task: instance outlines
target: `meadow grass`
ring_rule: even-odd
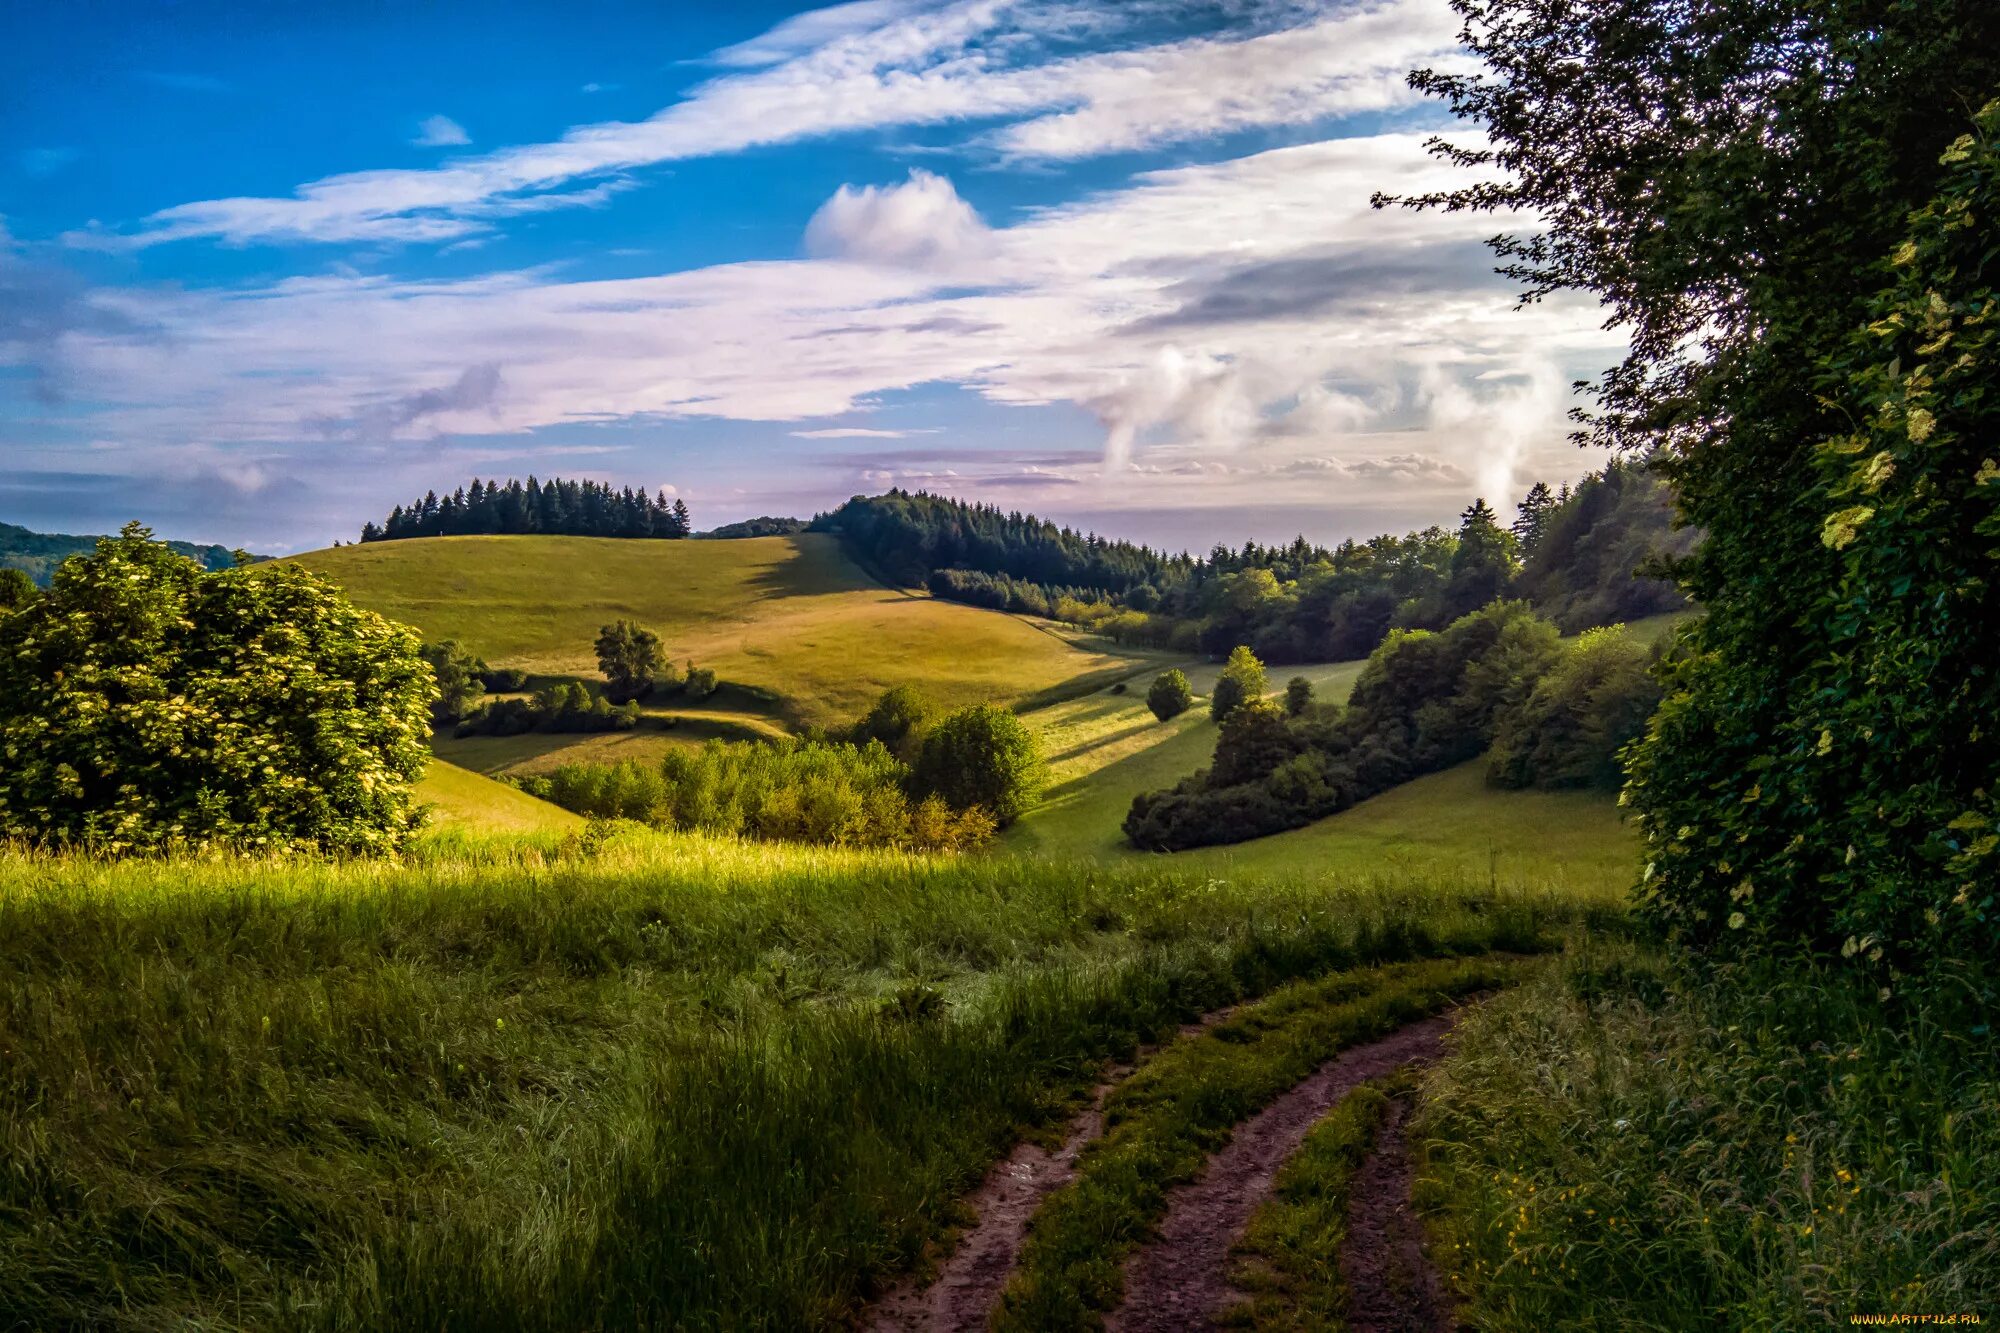
[[[1123,1261],[1145,1240],[1164,1214],[1170,1188],[1196,1178],[1211,1154],[1227,1142],[1235,1126],[1346,1048],[1378,1037],[1441,1009],[1456,997],[1506,984],[1523,972],[1522,959],[1441,960],[1363,970],[1289,986],[1194,1037],[1167,1047],[1111,1092],[1105,1104],[1106,1133],[1084,1150],[1074,1182],[1050,1195],[1038,1212],[995,1319],[997,1329],[1031,1331],[1093,1327],[1099,1314],[1116,1308],[1123,1290]],[[1514,947],[1536,947],[1544,942],[1528,938],[1508,942]]]
[[[1465,1018],[1449,1058],[1428,1078],[1413,1131],[1425,1157],[1418,1192],[1473,1326],[1496,1330],[1803,1329],[1847,1324],[1853,1314],[1991,1315],[2000,1308],[2000,1073],[1990,989],[1882,999],[1874,990],[1805,961],[1696,973],[1631,942],[1580,938],[1559,966]]]
[[[1346,1096],[1311,1130],[1297,1152],[1279,1169],[1271,1196],[1255,1211],[1233,1251],[1243,1259],[1231,1273],[1231,1285],[1249,1297],[1217,1320],[1222,1327],[1254,1329],[1261,1333],[1338,1328],[1346,1316],[1348,1296],[1338,1259],[1346,1238],[1351,1180],[1373,1146],[1392,1097],[1406,1095],[1414,1081],[1407,1070],[1386,1079],[1360,1086]]]
[[[937,1235],[961,1195],[1018,1134],[1059,1115],[1102,1065],[1197,1014],[1298,979],[1393,959],[1470,953],[1621,914],[1611,899],[1442,885],[1239,887],[1185,874],[988,859],[955,860],[739,844],[592,826],[580,833],[490,838],[446,827],[399,863],[107,862],[17,852],[0,863],[0,1310],[30,1328],[794,1328],[834,1326]]]
[[[493,833],[560,832],[582,829],[583,819],[550,803],[439,758],[433,758],[414,790],[416,803],[429,807],[431,824],[437,828],[466,829]]]
[[[548,675],[596,677],[593,643],[601,625],[626,617],[658,632],[676,666],[691,658],[726,679],[772,694],[786,723],[830,725],[851,721],[892,684],[917,684],[946,707],[1018,701],[1077,680],[1124,675],[1137,660],[1104,644],[1047,632],[1032,620],[883,587],[848,558],[831,535],[804,535],[719,541],[681,541],[539,536],[472,536],[368,543],[290,557],[342,585],[356,603],[417,627],[429,640],[457,639],[492,663]]]

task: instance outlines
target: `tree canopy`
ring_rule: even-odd
[[[656,497],[628,486],[618,490],[605,483],[554,478],[544,483],[532,475],[526,481],[512,480],[506,484],[474,478],[469,485],[440,498],[434,490],[409,506],[396,505],[383,524],[367,523],[360,536],[363,542],[474,534],[536,534],[637,538],[685,538],[692,534],[692,519],[687,504],[663,488]]]

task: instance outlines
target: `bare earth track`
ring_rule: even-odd
[[[1373,1151],[1357,1171],[1351,1188],[1347,1235],[1339,1260],[1349,1299],[1347,1327],[1350,1333],[1446,1333],[1454,1327],[1449,1302],[1435,1271],[1423,1252],[1421,1226],[1410,1205],[1413,1168],[1403,1127],[1410,1107],[1407,1097],[1391,1101]]]
[[[1231,1248],[1260,1202],[1269,1194],[1278,1168],[1298,1148],[1313,1125],[1354,1088],[1404,1066],[1436,1059],[1453,1019],[1445,1015],[1413,1023],[1380,1040],[1347,1049],[1238,1128],[1228,1145],[1214,1156],[1199,1179],[1173,1192],[1157,1239],[1126,1265],[1126,1303],[1108,1319],[1106,1327],[1119,1333],[1175,1333],[1209,1326],[1218,1314],[1241,1298],[1226,1280]]]

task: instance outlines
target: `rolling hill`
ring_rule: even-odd
[[[430,806],[434,825],[441,828],[461,828],[473,831],[503,833],[561,832],[582,827],[584,821],[578,816],[508,785],[435,758],[415,789],[417,803]]]
[[[719,695],[704,712],[718,717],[718,704],[768,730],[774,718],[790,726],[835,724],[850,720],[893,683],[919,684],[946,707],[976,702],[1012,703],[1094,679],[1105,682],[1139,669],[1146,660],[1075,643],[1026,619],[885,588],[846,557],[832,536],[804,534],[723,541],[679,541],[531,536],[450,537],[339,547],[290,558],[342,585],[357,603],[415,626],[431,639],[456,638],[496,666],[516,666],[534,674],[597,677],[592,641],[603,623],[625,616],[660,633],[676,663],[691,660],[748,689],[748,697]]]

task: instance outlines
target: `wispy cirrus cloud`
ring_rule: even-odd
[[[1214,32],[1145,43],[1129,31],[1159,7],[1098,0],[957,0],[941,5],[862,0],[790,19],[759,38],[714,55],[726,71],[643,121],[579,125],[553,141],[456,158],[434,169],[353,171],[308,182],[286,197],[238,197],[189,202],[154,212],[132,228],[74,232],[76,244],[131,248],[196,237],[250,243],[444,241],[486,229],[498,215],[594,202],[600,183],[664,163],[868,129],[1005,121],[975,134],[965,147],[1014,159],[1074,159],[1260,126],[1297,124],[1325,116],[1406,106],[1414,99],[1401,77],[1412,65],[1456,60],[1450,11],[1430,0],[1323,0],[1241,0],[1213,7],[1231,20]],[[1077,52],[1076,36],[1085,31],[1097,39],[1126,35],[1127,44]]]

